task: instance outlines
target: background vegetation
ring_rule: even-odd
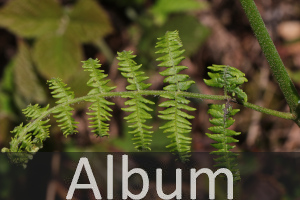
[[[238,2],[230,3],[226,1],[197,1],[191,0],[183,2],[176,0],[170,6],[167,0],[150,1],[146,0],[135,0],[123,2],[113,1],[64,1],[47,0],[42,3],[31,0],[1,2],[0,23],[1,50],[0,55],[0,73],[1,77],[0,92],[0,133],[0,148],[7,145],[10,139],[10,132],[17,123],[26,120],[19,111],[31,103],[54,103],[50,96],[45,81],[53,77],[60,77],[70,85],[78,97],[86,94],[88,90],[84,83],[88,81],[88,75],[82,72],[80,61],[90,57],[99,59],[119,91],[124,90],[126,82],[118,73],[117,68],[116,51],[133,50],[137,55],[137,63],[142,63],[152,84],[151,89],[162,89],[162,79],[159,75],[154,47],[157,38],[163,35],[165,31],[178,29],[184,45],[186,59],[183,64],[189,67],[187,73],[197,82],[191,91],[217,95],[221,91],[209,89],[202,80],[207,77],[207,66],[214,64],[225,64],[236,67],[245,73],[249,81],[244,87],[249,98],[249,102],[281,111],[287,111],[286,103],[268,68],[266,61]],[[300,142],[297,126],[289,121],[266,115],[244,108],[238,115],[234,129],[240,132],[238,149],[249,151],[292,151],[299,148]],[[279,52],[294,81],[297,89],[300,75],[296,70],[300,67],[299,54],[300,24],[299,4],[297,1],[277,2],[258,2],[257,5]],[[83,114],[88,105],[77,105],[75,116],[79,122],[79,134],[66,140],[53,125],[52,136],[43,150],[48,151],[56,150],[65,151],[75,148],[90,148],[95,151],[116,149],[130,151],[133,146],[128,138],[126,125],[120,108],[125,104],[123,99],[114,99],[115,103],[113,119],[111,123],[111,137],[107,139],[96,139],[87,127],[87,116]],[[196,117],[193,122],[193,150],[198,151],[209,151],[211,141],[204,134],[208,126],[207,103],[193,101],[198,110],[192,114]],[[160,130],[154,132],[154,137],[160,137]],[[159,122],[154,118],[154,126]]]
[[[55,77],[60,77],[70,85],[77,96],[85,95],[89,90],[86,85],[89,76],[82,72],[80,61],[90,57],[99,59],[109,77],[114,83],[119,91],[125,90],[126,82],[117,69],[116,51],[133,50],[137,56],[137,63],[142,63],[152,85],[150,89],[163,89],[163,78],[159,76],[154,47],[157,37],[161,36],[168,30],[178,30],[184,46],[186,59],[183,64],[189,67],[186,73],[196,82],[191,91],[209,94],[218,94],[223,91],[212,90],[204,84],[203,79],[208,78],[206,67],[215,64],[224,64],[236,67],[245,73],[249,82],[244,85],[243,89],[248,95],[248,101],[261,106],[287,112],[289,110],[282,94],[272,76],[265,58],[238,1],[210,0],[171,0],[136,0],[125,1],[111,0],[44,0],[43,2],[35,0],[0,0],[0,20],[0,148],[7,146],[11,136],[10,129],[26,120],[21,112],[29,103],[54,104],[46,84],[46,80]],[[265,115],[255,111],[234,105],[242,110],[235,117],[236,121],[233,128],[241,134],[235,151],[298,151],[300,147],[299,127],[291,121]],[[121,110],[125,100],[120,98],[113,98],[114,104],[109,138],[96,138],[88,127],[88,118],[85,114],[88,104],[75,105],[76,109],[75,118],[79,123],[79,133],[66,139],[55,125],[51,129],[51,138],[47,140],[42,151],[131,151],[134,147],[128,133],[126,122],[123,120],[124,114]],[[300,89],[300,29],[300,4],[299,0],[277,1],[273,0],[260,1],[255,1],[283,61],[291,75],[297,89]],[[193,151],[212,151],[211,140],[205,134],[210,126],[207,102],[192,101],[193,106],[198,109],[192,113],[195,117],[192,122]],[[165,151],[166,138],[159,129],[154,129],[152,151]],[[151,123],[157,128],[160,123],[156,115]],[[157,103],[162,99],[152,98]],[[52,124],[55,121],[50,117]]]

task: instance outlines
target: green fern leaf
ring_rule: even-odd
[[[28,131],[29,132],[33,131],[32,135],[35,136],[33,142],[38,149],[42,148],[43,141],[47,139],[49,136],[49,129],[50,125],[46,125],[50,120],[51,119],[47,119],[45,120],[41,120],[36,123],[33,125],[31,127]],[[37,104],[35,105],[30,105],[25,109],[22,110],[26,117],[27,117],[31,118],[31,120],[35,120],[48,110],[49,106],[49,103],[46,107],[42,108]]]
[[[71,116],[73,115],[71,111],[75,110],[67,104],[72,100],[74,99],[74,92],[70,91],[70,87],[65,87],[68,85],[64,83],[63,83],[61,79],[57,78],[54,78],[46,82],[49,84],[49,88],[53,90],[51,93],[52,94],[54,98],[59,98],[59,100],[55,102],[60,105],[57,109],[52,112],[58,115],[54,115],[55,118],[57,118],[57,122],[60,123],[58,126],[61,127],[62,133],[66,136],[79,132],[75,129],[78,127],[74,124],[78,124],[78,122],[75,122],[74,118]]]
[[[33,120],[38,118],[42,113],[47,111],[49,107],[49,103],[46,107],[42,108],[37,104],[33,105],[30,104],[28,107],[22,110],[23,114],[27,117],[33,119]]]
[[[13,134],[15,134],[14,137],[10,143],[11,148],[12,147],[9,152],[21,152],[31,150],[33,146],[31,138],[32,134],[30,133],[28,133],[27,128],[28,127],[30,123],[29,123],[24,126],[23,127],[23,123],[20,124],[20,125],[14,128],[11,132]],[[26,134],[25,138],[27,139],[20,141],[19,140],[19,136],[25,133]]]
[[[208,73],[208,74],[211,79],[207,80],[208,79],[204,79],[204,82],[209,86],[215,87],[224,88],[225,92],[225,95],[227,95],[227,91],[228,92],[232,93],[233,96],[237,95],[237,97],[247,102],[247,95],[243,90],[239,88],[239,86],[248,81],[244,76],[246,75],[239,70],[233,67],[231,67],[227,65],[214,65],[207,68],[213,71]]]
[[[158,40],[156,47],[160,49],[156,53],[160,54],[164,54],[163,56],[158,58],[157,60],[162,62],[157,66],[166,67],[168,68],[163,71],[159,73],[167,78],[163,79],[165,83],[170,83],[162,89],[170,92],[174,92],[172,95],[171,93],[164,95],[160,96],[166,98],[170,100],[164,102],[159,105],[161,107],[166,107],[166,109],[160,112],[159,117],[162,119],[170,121],[159,128],[164,129],[164,133],[169,133],[171,134],[167,137],[171,139],[171,144],[167,146],[173,152],[178,153],[181,160],[184,161],[188,159],[190,151],[191,138],[187,136],[191,130],[191,123],[186,119],[193,119],[194,117],[181,110],[194,111],[195,109],[187,105],[190,101],[184,97],[180,95],[180,92],[188,89],[195,81],[189,80],[189,76],[185,74],[177,74],[181,71],[188,68],[185,66],[178,66],[178,64],[185,58],[181,55],[186,51],[180,48],[183,46],[179,37],[178,31],[171,32],[167,32],[162,38],[158,38],[159,42]]]
[[[97,136],[102,136],[100,137],[108,136],[109,128],[109,124],[106,122],[109,121],[112,116],[109,112],[113,111],[109,106],[115,104],[102,97],[96,97],[89,100],[91,102],[93,102],[89,108],[89,110],[93,112],[88,112],[87,115],[93,116],[88,120],[91,120],[91,126],[88,126],[94,129],[91,131]],[[110,80],[105,78],[109,75],[103,73],[105,72],[99,69],[101,66],[98,59],[93,60],[91,58],[86,61],[82,61],[83,65],[84,71],[90,71],[90,79],[87,83],[88,87],[89,86],[94,88],[89,91],[88,95],[95,95],[109,92],[115,88],[107,85]]]
[[[37,149],[33,143],[32,136],[32,134],[27,132],[27,130],[28,126],[32,123],[29,123],[24,126],[23,127],[23,123],[22,122],[19,126],[15,127],[13,131],[10,133],[15,134],[10,143],[10,149],[6,148],[4,148],[0,151],[3,153],[7,153],[8,156],[12,162],[21,165],[25,168],[26,168],[27,164],[33,157],[34,153],[38,151],[38,146]],[[26,136],[22,137],[22,141],[20,141],[20,136],[22,135],[25,134],[25,135]]]
[[[23,123],[16,127],[10,132],[15,135],[10,143],[10,149],[4,148],[0,151],[5,152],[13,152],[12,154],[8,154],[12,162],[23,165],[24,169],[30,159],[32,159],[34,153],[43,147],[43,143],[49,136],[49,129],[50,125],[45,125],[49,122],[49,118],[45,120],[40,120],[33,123],[30,122],[23,127]],[[42,109],[38,104],[35,105],[29,105],[27,108],[22,110],[26,117],[27,117],[31,120],[35,120],[46,112],[50,106],[48,105]],[[15,154],[16,151],[19,154]],[[22,140],[19,139],[22,138]]]
[[[210,145],[219,150],[215,151],[211,153],[220,156],[214,160],[218,163],[215,167],[224,167],[232,171],[234,177],[234,181],[240,180],[240,174],[238,169],[236,160],[237,154],[229,151],[235,147],[229,144],[238,142],[238,140],[233,138],[233,136],[240,135],[240,132],[236,132],[228,129],[235,121],[232,117],[240,110],[238,109],[232,109],[231,105],[227,102],[226,104],[221,105],[211,104],[208,112],[213,118],[208,121],[215,126],[213,126],[208,129],[215,133],[213,134],[206,133],[207,136],[217,142]]]
[[[146,121],[152,117],[148,112],[154,111],[146,105],[155,103],[151,101],[138,94],[128,94],[121,97],[126,98],[131,98],[125,102],[125,105],[128,105],[129,107],[121,109],[127,112],[131,112],[131,114],[124,118],[127,122],[133,124],[128,127],[132,129],[129,133],[133,134],[133,139],[135,142],[134,144],[136,149],[141,150],[150,150],[151,139],[153,131],[151,131],[152,127],[145,125]],[[148,88],[152,85],[142,82],[148,79],[148,77],[144,76],[144,72],[139,71],[142,65],[138,65],[133,59],[137,55],[132,55],[133,51],[123,51],[122,53],[118,52],[118,56],[117,58],[120,62],[117,64],[121,67],[117,68],[121,71],[121,73],[127,80],[129,84],[125,89],[132,91],[140,91]]]

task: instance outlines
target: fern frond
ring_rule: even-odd
[[[152,126],[145,125],[146,121],[152,118],[151,114],[147,113],[153,111],[147,104],[155,104],[151,101],[138,94],[129,94],[121,96],[124,98],[131,98],[125,102],[125,105],[128,105],[129,107],[121,109],[127,112],[131,112],[132,113],[124,118],[127,122],[133,124],[128,127],[134,130],[128,132],[133,134],[133,139],[135,142],[134,144],[136,149],[141,150],[151,150],[149,146],[150,146],[151,142]],[[152,84],[147,84],[143,82],[149,78],[149,77],[144,76],[144,72],[139,71],[142,65],[138,65],[133,59],[137,55],[132,55],[133,51],[123,51],[122,53],[118,52],[118,56],[117,58],[120,62],[117,64],[121,67],[117,68],[121,71],[121,73],[127,80],[129,84],[125,89],[132,91],[140,91],[149,88]]]
[[[160,112],[159,117],[162,119],[170,121],[159,128],[164,129],[164,133],[172,133],[167,137],[171,139],[171,144],[167,146],[173,152],[177,152],[179,155],[181,160],[185,161],[189,156],[190,150],[191,138],[185,135],[190,134],[191,128],[191,124],[187,119],[193,119],[194,117],[181,110],[193,111],[196,109],[187,105],[190,101],[184,97],[179,93],[188,89],[195,81],[189,80],[189,76],[185,74],[177,74],[181,71],[187,68],[186,66],[177,66],[184,58],[182,55],[185,50],[179,48],[183,46],[179,37],[178,31],[174,31],[170,32],[167,32],[163,37],[159,38],[157,43],[156,48],[161,48],[156,53],[165,55],[155,60],[162,62],[157,66],[166,67],[168,68],[163,71],[159,73],[163,76],[167,76],[163,81],[170,84],[163,88],[164,90],[169,91],[168,94],[162,95],[160,96],[170,100],[164,102],[159,105],[161,107],[166,107],[166,109]]]
[[[58,115],[54,115],[54,116],[59,124],[58,126],[61,127],[62,133],[66,136],[79,132],[75,129],[78,127],[74,124],[78,124],[78,122],[75,122],[74,118],[71,116],[73,115],[71,111],[75,110],[70,106],[69,106],[68,102],[74,99],[74,92],[70,91],[70,87],[67,87],[67,84],[63,83],[61,79],[57,78],[54,78],[46,82],[49,84],[49,88],[53,90],[51,93],[52,94],[54,98],[59,98],[59,100],[55,102],[61,106],[57,107],[53,112],[53,113]],[[66,104],[64,105],[61,104]]]
[[[240,180],[240,176],[236,161],[237,153],[229,151],[235,147],[229,144],[238,142],[238,140],[233,138],[233,136],[240,135],[240,132],[236,132],[228,129],[235,121],[232,117],[240,110],[238,109],[232,109],[231,105],[227,102],[226,104],[221,105],[211,104],[208,112],[213,118],[208,121],[215,126],[213,126],[208,129],[215,133],[213,134],[206,133],[207,136],[217,142],[212,144],[210,144],[218,150],[211,153],[219,156],[220,157],[214,160],[218,163],[215,167],[224,167],[232,171],[234,177],[234,181]]]
[[[87,115],[93,116],[89,118],[91,126],[88,126],[94,129],[91,131],[97,136],[102,136],[100,137],[108,136],[109,128],[109,124],[106,122],[109,121],[112,116],[109,112],[113,111],[109,106],[115,104],[102,97],[97,97],[89,100],[91,102],[93,102],[89,108],[89,110],[93,112],[88,112]],[[100,70],[101,64],[99,64],[99,60],[95,58],[95,60],[90,58],[86,61],[82,61],[83,65],[84,71],[89,71],[91,77],[87,83],[88,87],[89,86],[94,88],[89,91],[88,95],[94,95],[109,92],[116,88],[107,85],[110,80],[105,78],[109,75],[104,74],[104,70]]]
[[[243,90],[239,88],[239,86],[248,81],[244,76],[246,75],[239,70],[233,67],[226,65],[215,65],[207,67],[213,72],[208,72],[208,74],[211,79],[207,80],[208,79],[204,79],[204,82],[209,86],[215,87],[224,88],[225,94],[226,96],[228,92],[232,93],[232,96],[236,96],[234,95],[236,94],[238,98],[242,99],[243,101],[247,102],[247,95]]]

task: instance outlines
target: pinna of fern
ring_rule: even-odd
[[[128,127],[132,129],[129,133],[133,134],[133,137],[135,148],[139,150],[150,150],[151,139],[153,131],[151,131],[152,127],[145,124],[147,120],[152,118],[151,114],[147,113],[153,111],[147,104],[155,104],[152,101],[145,98],[139,94],[135,94],[131,93],[131,94],[122,95],[123,98],[130,98],[124,103],[130,107],[121,109],[127,112],[131,112],[132,113],[124,118],[127,122],[133,124]],[[117,58],[119,61],[118,65],[121,67],[117,68],[120,70],[122,75],[126,78],[129,84],[126,89],[130,91],[138,91],[145,90],[151,86],[151,84],[142,82],[148,79],[148,77],[144,76],[144,72],[138,70],[143,66],[138,64],[133,60],[137,55],[132,55],[133,51],[123,51],[122,53],[118,52],[118,56]]]
[[[78,122],[75,122],[74,118],[72,117],[73,113],[71,111],[75,110],[69,105],[69,101],[73,100],[74,98],[74,92],[70,91],[70,87],[67,87],[67,84],[63,83],[61,79],[59,78],[52,78],[52,79],[48,81],[49,87],[49,88],[53,90],[51,93],[54,98],[59,98],[59,100],[55,102],[59,105],[53,112],[55,115],[54,116],[57,120],[58,125],[65,136],[71,135],[77,133],[78,131],[76,130]]]
[[[114,103],[107,100],[103,97],[95,97],[88,100],[93,103],[91,105],[88,109],[92,112],[87,112],[87,115],[93,116],[89,118],[91,126],[88,126],[94,129],[91,131],[94,132],[96,136],[108,136],[109,126],[108,122],[112,116],[109,112],[113,110],[108,106],[114,105]],[[90,72],[90,77],[91,77],[87,83],[88,87],[89,86],[94,88],[89,91],[88,95],[95,95],[109,92],[117,87],[108,86],[109,79],[104,79],[109,75],[104,74],[104,70],[100,70],[101,64],[99,64],[99,60],[95,58],[95,60],[90,58],[86,61],[82,61],[84,70]]]
[[[30,122],[24,126],[23,127],[23,123],[16,127],[14,129],[11,133],[15,134],[10,143],[11,149],[4,148],[3,152],[36,152],[41,148],[43,147],[43,143],[49,136],[49,129],[50,125],[45,125],[49,122],[49,118],[45,120],[39,120],[35,123]],[[41,115],[48,110],[49,106],[48,104],[45,108],[41,108],[38,104],[34,105],[34,106],[30,104],[27,108],[22,110],[23,114],[30,120],[36,120]],[[24,138],[25,139],[20,140],[20,138]]]
[[[209,86],[221,88],[224,88],[224,92],[226,96],[228,92],[232,93],[232,97],[233,96],[237,95],[237,97],[245,102],[247,102],[247,95],[243,90],[239,88],[239,86],[248,81],[244,76],[246,75],[239,70],[233,67],[226,65],[213,65],[208,67],[212,72],[208,72],[208,76],[212,79],[206,80],[208,79],[204,79],[204,82]]]
[[[163,88],[165,90],[169,92],[160,96],[169,99],[158,106],[162,107],[166,107],[166,109],[162,111],[159,111],[161,115],[159,115],[160,118],[169,121],[162,126],[161,129],[165,129],[163,133],[169,133],[171,134],[167,137],[171,139],[171,144],[166,147],[171,149],[169,151],[178,153],[181,160],[184,161],[188,159],[191,149],[191,137],[188,136],[191,130],[191,123],[187,120],[195,117],[181,110],[183,109],[189,111],[193,111],[196,109],[187,105],[190,101],[179,93],[188,89],[195,82],[189,79],[189,75],[183,74],[179,74],[179,72],[188,68],[185,66],[181,66],[177,65],[185,58],[181,55],[186,51],[180,48],[183,46],[179,37],[178,31],[174,31],[170,32],[168,31],[163,37],[159,38],[156,47],[160,49],[155,53],[160,54],[165,54],[156,60],[161,62],[158,66],[168,68],[163,71],[159,73],[165,77],[164,82],[169,84]]]
[[[220,156],[214,160],[219,164],[214,165],[219,168],[224,167],[232,171],[234,177],[234,181],[240,180],[239,170],[237,166],[237,154],[230,151],[235,146],[231,146],[230,143],[235,143],[239,141],[232,137],[240,134],[240,133],[227,129],[235,122],[232,118],[240,109],[233,109],[227,100],[226,104],[220,105],[214,104],[210,105],[208,112],[213,118],[208,121],[215,126],[213,126],[208,129],[215,134],[206,133],[207,136],[217,142],[212,144],[210,144],[218,150],[211,153]],[[244,73],[237,69],[226,65],[215,65],[208,67],[212,72],[207,73],[211,79],[208,80],[204,79],[204,82],[209,86],[223,88],[226,96],[229,91],[234,97],[236,93],[238,100],[242,101],[247,102],[247,95],[240,87],[243,83],[248,81],[245,77]]]
[[[30,122],[23,126],[23,123],[16,127],[14,129],[11,133],[15,134],[10,143],[10,149],[6,148],[2,148],[2,152],[8,152],[8,155],[12,162],[17,163],[21,165],[25,168],[27,163],[33,156],[33,154],[43,147],[43,143],[49,136],[49,129],[50,125],[47,125],[50,119],[42,120],[35,120],[37,119],[48,110],[49,106],[48,104],[45,108],[41,108],[38,104],[34,105],[30,104],[27,108],[22,110],[26,117],[31,121],[35,121],[35,123]]]
[[[49,129],[51,125],[46,125],[50,120],[51,119],[48,119],[44,120],[39,120],[28,130],[33,132],[32,134],[35,138],[33,139],[33,143],[37,145],[36,146],[40,148],[43,146],[43,142],[49,137]],[[42,108],[37,104],[33,105],[30,104],[28,107],[22,110],[25,116],[29,118],[31,119],[29,120],[35,120],[48,110],[49,106],[49,103],[46,107]]]
[[[231,151],[229,151],[235,147],[229,144],[238,142],[238,140],[233,138],[233,136],[240,135],[240,132],[236,132],[228,129],[235,121],[232,117],[240,110],[238,109],[232,109],[232,108],[228,101],[227,103],[222,105],[214,104],[210,104],[208,112],[213,118],[208,121],[215,126],[208,128],[213,134],[206,133],[207,136],[217,143],[210,144],[218,150],[210,153],[219,156],[219,157],[214,160],[218,163],[215,166],[219,168],[225,168],[230,169],[232,173],[235,181],[240,180],[240,175],[236,160],[237,154]]]

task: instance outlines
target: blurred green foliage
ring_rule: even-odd
[[[6,67],[5,66],[3,77],[0,83],[0,113],[6,115],[1,117],[9,116],[14,117],[14,121],[24,120],[24,117],[18,115],[21,109],[32,103],[46,104],[49,100],[48,90],[44,85],[45,80],[54,77],[60,77],[66,79],[71,86],[79,86],[77,80],[83,80],[86,82],[89,76],[81,72],[80,61],[84,59],[83,43],[94,43],[113,31],[111,23],[107,14],[97,1],[93,0],[78,0],[74,4],[65,6],[61,5],[59,1],[51,0],[40,1],[38,0],[15,0],[9,1],[0,9],[0,25],[15,34],[17,38],[18,52]],[[0,130],[7,137],[3,136],[4,140],[11,137],[6,133],[9,128],[2,126]],[[79,95],[85,93],[85,87],[75,87],[74,89]]]
[[[0,127],[0,132],[3,133],[0,138],[0,146],[5,146],[11,136],[8,131],[13,129],[13,124],[26,120],[20,111],[29,104],[38,103],[42,105],[53,102],[50,98],[49,92],[45,85],[46,80],[55,77],[62,78],[75,92],[75,96],[85,96],[88,90],[85,84],[89,78],[87,73],[82,73],[80,66],[85,54],[83,44],[92,44],[97,50],[102,52],[111,65],[112,47],[104,42],[104,37],[113,33],[113,23],[116,30],[121,30],[113,20],[119,13],[124,13],[125,17],[130,23],[125,22],[126,30],[130,34],[129,41],[137,48],[139,55],[138,62],[140,62],[147,68],[149,73],[154,73],[152,67],[156,65],[155,61],[154,48],[157,37],[161,36],[168,30],[179,30],[182,40],[186,47],[185,56],[191,56],[201,46],[210,33],[209,29],[200,24],[193,12],[208,8],[207,2],[192,0],[183,1],[179,0],[174,1],[158,0],[154,2],[143,0],[131,0],[127,1],[111,0],[80,0],[67,2],[52,0],[14,0],[6,3],[0,10],[0,26],[6,28],[17,37],[18,52],[5,68],[3,76],[0,82],[0,114],[4,114],[5,118],[0,118],[0,123],[5,125]],[[123,137],[113,137],[108,144],[126,151],[132,150],[132,143],[130,139],[125,139],[131,137],[124,123]],[[67,140],[61,142],[66,143],[65,149],[81,149],[81,147],[75,147],[78,143]],[[158,129],[153,136],[163,143],[167,142],[166,138],[161,135]],[[155,143],[152,148],[157,149],[157,146],[165,146]],[[90,143],[92,149],[99,149]],[[101,151],[107,149],[107,144]]]
[[[1,20],[0,25],[8,29],[20,37],[29,38],[34,38],[35,42],[32,51],[37,70],[41,73],[44,78],[49,79],[52,77],[60,77],[64,79],[70,78],[80,66],[80,61],[83,59],[81,43],[86,42],[91,42],[112,32],[112,27],[107,15],[97,2],[93,0],[78,0],[71,8],[67,7],[62,7],[57,1],[51,0],[40,1],[34,0],[16,0],[8,2],[6,6],[0,11],[0,16]]]
[[[46,102],[46,94],[42,86],[41,85],[36,73],[34,72],[34,68],[32,60],[29,46],[22,40],[20,40],[17,54],[15,57],[14,69],[13,73],[14,75],[15,89],[18,94],[23,97],[22,99],[23,101],[20,101],[20,105],[23,102],[23,105],[18,106],[21,107],[27,106],[28,103],[33,102]],[[34,94],[36,95],[31,95]]]
[[[171,0],[173,1],[167,0],[158,0],[151,10],[150,10],[153,15],[154,18],[154,22],[159,25],[161,25],[165,24],[170,14],[179,13],[184,13],[188,11],[203,10],[201,9],[207,8],[207,6],[206,2],[202,2],[191,0],[184,0],[186,1],[178,0]]]
[[[194,52],[198,50],[198,49],[203,43],[210,33],[209,29],[203,25],[198,22],[194,16],[184,15],[176,15],[171,17],[164,26],[153,28],[152,26],[148,27],[144,27],[144,34],[142,35],[138,45],[139,55],[138,59],[145,65],[149,67],[150,65],[153,66],[155,55],[155,49],[154,44],[159,36],[164,35],[165,32],[169,30],[179,30],[182,42],[186,48],[185,56],[192,56]]]

